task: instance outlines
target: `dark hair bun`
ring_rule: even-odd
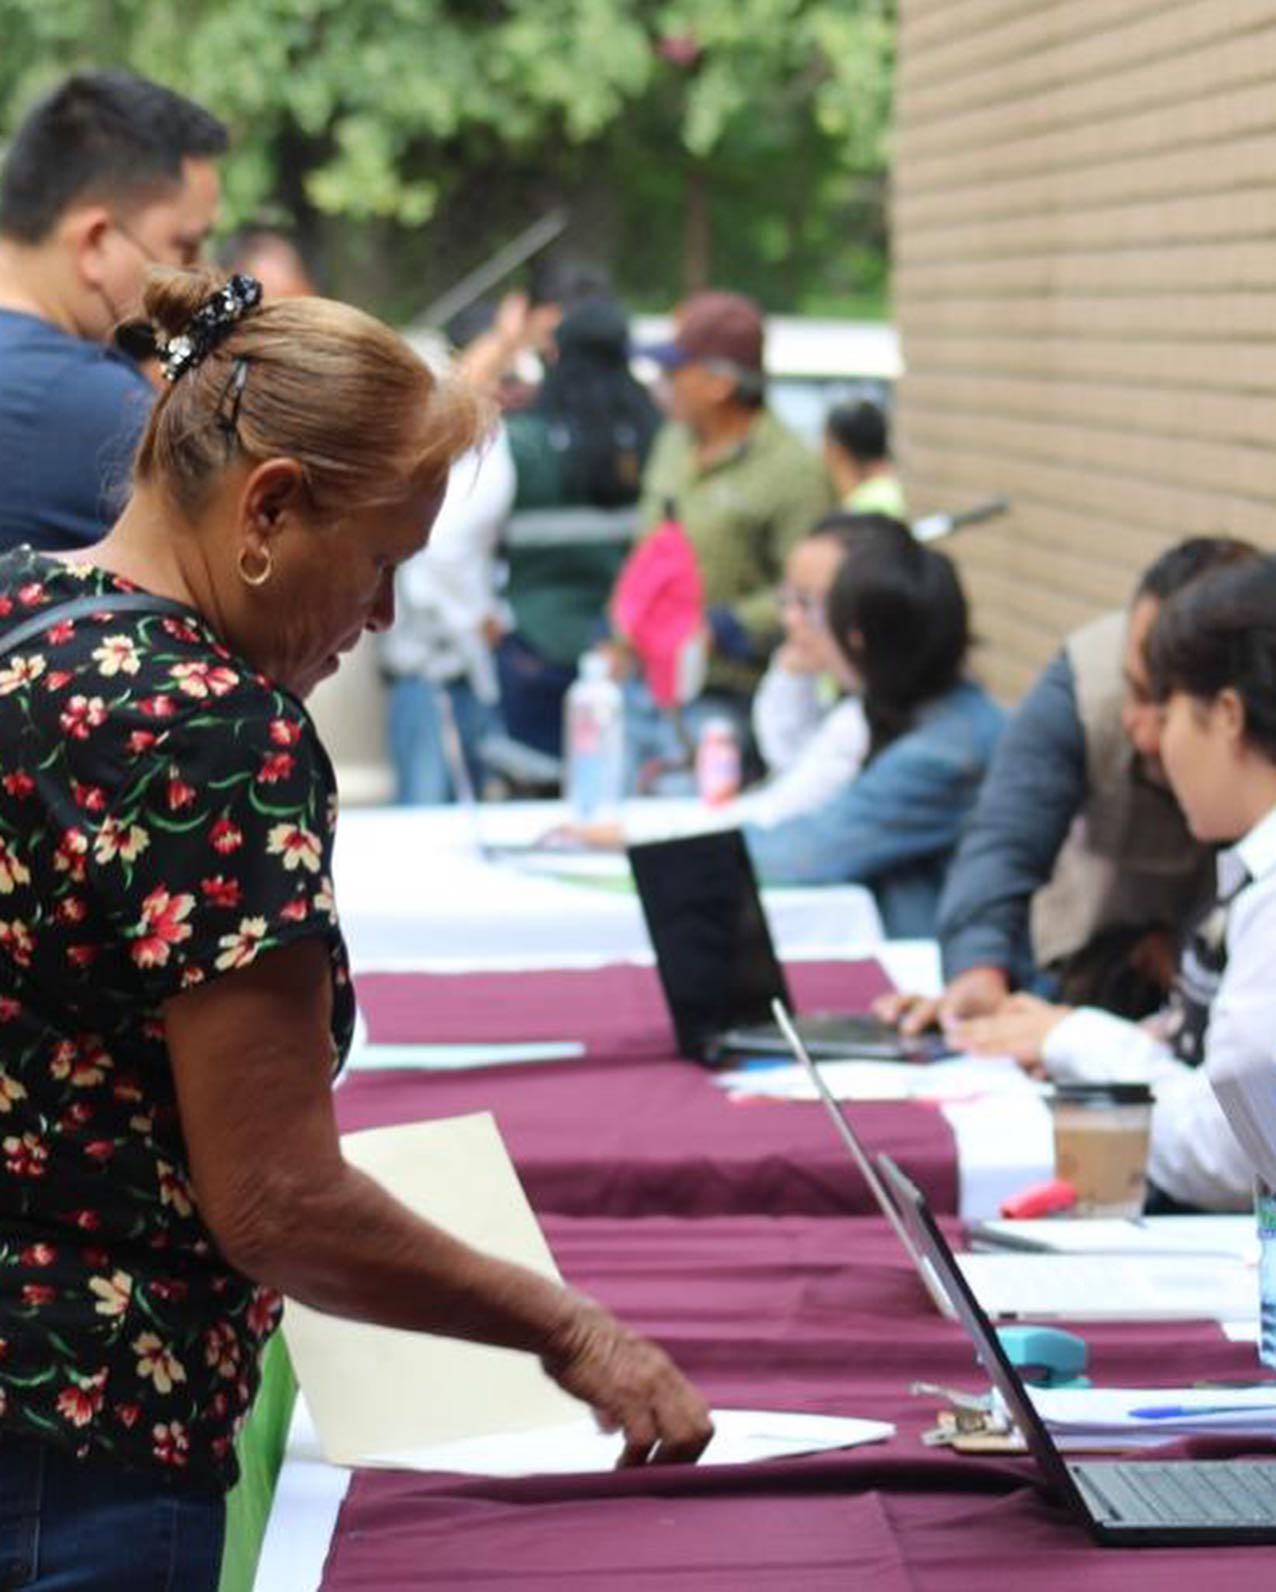
[[[143,296],[143,304],[147,318],[166,339],[180,333],[200,307],[223,286],[226,279],[224,273],[207,268],[183,270],[158,266],[149,272]]]

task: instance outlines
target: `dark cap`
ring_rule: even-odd
[[[685,299],[676,312],[674,337],[667,342],[639,350],[667,369],[675,369],[690,363],[716,362],[728,365],[741,372],[761,373],[763,369],[764,324],[761,309],[752,299],[735,293],[719,291],[704,291]]]

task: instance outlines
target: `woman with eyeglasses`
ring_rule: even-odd
[[[751,711],[754,736],[769,776],[765,783],[747,793],[735,807],[739,814],[767,824],[814,809],[859,772],[868,749],[869,735],[861,701],[853,689],[848,667],[829,630],[826,617],[827,597],[847,550],[866,535],[905,542],[912,536],[906,524],[883,515],[837,513],[826,516],[793,548],[786,559],[783,585],[777,590],[777,607],[784,635],[755,694]]]
[[[452,461],[479,438],[482,418],[466,392],[439,384],[396,334],[348,306],[305,298],[264,305],[254,280],[169,272],[152,277],[144,302],[161,333],[167,385],[136,456],[133,497],[107,538],[72,558],[21,548],[0,559],[0,1236],[0,1583],[35,1588],[216,1587],[236,1436],[257,1391],[259,1354],[279,1321],[282,1292],[331,1314],[505,1346],[538,1355],[550,1375],[625,1435],[628,1463],[694,1458],[710,1436],[707,1409],[662,1351],[565,1287],[469,1248],[411,1213],[341,1157],[329,1086],[350,1042],[355,1003],[331,886],[335,780],[303,701],[365,632],[391,623],[395,569],[426,543]]]
[[[957,572],[948,557],[897,533],[882,530],[855,538],[840,564],[827,597],[825,622],[862,707],[869,737],[863,767],[816,808],[769,825],[749,822],[743,828],[756,870],[765,883],[861,882],[873,890],[888,936],[932,937],[946,867],[985,773],[1002,724],[1003,713],[966,671],[970,641],[967,603]]]

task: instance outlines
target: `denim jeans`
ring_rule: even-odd
[[[156,1477],[124,1469],[96,1457],[80,1461],[54,1445],[0,1433],[0,1589],[28,1592],[214,1592],[218,1584],[225,1527],[225,1501],[220,1494],[180,1491]]]
[[[502,714],[510,738],[554,758],[562,756],[562,735],[565,694],[576,677],[576,668],[546,659],[515,632],[503,637],[497,649],[496,658],[500,684]]]
[[[473,786],[480,791],[484,775],[476,748],[483,737],[501,727],[496,709],[479,698],[466,680],[456,679],[439,686],[417,676],[394,679],[389,686],[389,742],[395,770],[396,802],[401,805],[436,805],[450,803],[457,798],[444,749],[436,693],[446,690]]]

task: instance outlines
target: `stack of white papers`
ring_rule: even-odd
[[[1276,1436],[1276,1382],[1266,1385],[1237,1388],[1184,1388],[1030,1389],[1033,1404],[1061,1446],[1071,1449],[1118,1449],[1153,1446],[1204,1433]]]
[[[1253,1319],[1259,1306],[1256,1272],[1234,1259],[1210,1255],[1106,1255],[1022,1254],[1003,1252],[958,1254],[957,1262],[985,1312],[994,1319],[1100,1321],[1188,1319],[1226,1321]]]
[[[1253,1265],[1258,1261],[1258,1243],[1253,1215],[1220,1216],[1166,1216],[1118,1220],[1061,1218],[1044,1220],[994,1220],[977,1224],[970,1233],[971,1242],[980,1247],[1065,1254],[1197,1255],[1231,1258]]]
[[[556,877],[623,884],[631,882],[631,870],[625,854],[585,849],[575,849],[547,844],[543,849],[507,853],[499,858],[502,863],[515,866],[523,872],[545,874]]]
[[[503,1477],[600,1473],[614,1469],[624,1446],[619,1434],[602,1434],[592,1420],[585,1419],[572,1424],[523,1432],[501,1433],[370,1456],[362,1463],[375,1466],[427,1471],[442,1471]],[[888,1423],[815,1414],[740,1410],[714,1410],[715,1434],[699,1465],[738,1465],[852,1447],[887,1440],[896,1430]]]
[[[1004,1096],[1033,1097],[1042,1091],[1015,1063],[999,1058],[955,1057],[927,1064],[849,1058],[820,1063],[820,1071],[835,1099],[850,1101],[949,1101]],[[816,1089],[804,1069],[797,1065],[754,1065],[716,1075],[717,1084],[731,1092],[794,1101],[816,1100]]]

